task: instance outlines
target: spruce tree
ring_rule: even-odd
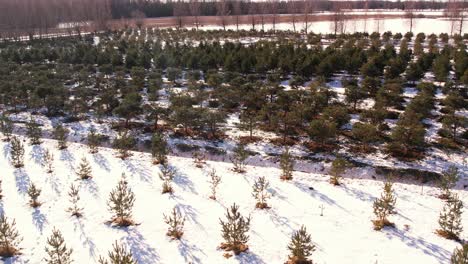
[[[468,264],[468,243],[464,243],[461,248],[456,248],[453,253],[451,257],[451,264]]]
[[[293,176],[294,164],[294,159],[290,153],[289,150],[289,148],[285,148],[285,149],[281,155],[280,162],[280,167],[282,171],[282,174],[280,178],[283,180],[292,180]]]
[[[226,216],[226,221],[219,220],[222,227],[222,236],[224,240],[220,247],[221,248],[227,251],[233,251],[236,256],[243,252],[249,249],[247,244],[249,237],[247,234],[250,228],[250,217],[243,217],[238,210],[240,208],[235,204],[233,204],[230,209],[227,209]]]
[[[256,204],[256,208],[262,209],[266,209],[269,208],[267,201],[271,196],[268,191],[269,186],[269,182],[264,178],[266,177],[259,177],[255,182],[253,186],[253,191],[252,196],[256,199],[257,203]]]
[[[54,128],[54,130],[53,135],[55,140],[57,140],[57,145],[59,150],[66,149],[67,147],[67,141],[68,133],[69,133],[68,129],[59,124],[59,125]]]
[[[3,135],[5,138],[2,140],[6,141],[10,141],[13,130],[13,124],[11,120],[6,116],[3,113],[1,117],[0,115],[0,131]]]
[[[307,233],[305,226],[301,226],[300,230],[295,231],[292,236],[291,241],[288,246],[288,249],[290,252],[289,258],[287,264],[312,264],[312,261],[308,259],[312,254],[313,251],[315,251],[315,245],[313,245],[311,239],[311,235]]]
[[[76,172],[77,175],[79,179],[86,180],[92,178],[92,169],[88,161],[85,157],[83,157],[78,167],[78,169]]]
[[[52,173],[54,168],[53,165],[54,157],[52,153],[47,149],[46,148],[44,155],[44,165],[46,169],[46,172],[50,174],[51,173]]]
[[[15,220],[9,221],[5,214],[0,217],[0,257],[5,258],[9,258],[20,254],[19,249],[20,251],[19,244],[21,243],[22,239],[19,234],[16,228],[16,224]]]
[[[16,168],[20,168],[24,166],[24,151],[25,153],[24,147],[20,139],[14,136],[11,140],[11,144],[10,157],[12,165]]]
[[[41,193],[41,189],[40,189],[33,183],[31,183],[28,188],[27,192],[30,198],[30,203],[31,207],[35,208],[40,206],[41,204],[38,200],[39,197]]]
[[[98,148],[100,144],[100,141],[99,136],[94,128],[91,128],[90,131],[87,136],[87,144],[90,150],[90,153],[94,154],[98,152]]]
[[[233,151],[233,155],[231,158],[231,162],[233,163],[234,167],[233,171],[240,173],[244,173],[245,171],[245,161],[249,156],[249,154],[245,148],[244,144],[238,144]]]
[[[216,200],[216,198],[217,188],[221,181],[221,177],[218,175],[217,174],[215,169],[212,169],[209,174],[209,181],[210,185],[211,193],[210,199],[215,200]]]
[[[71,205],[67,210],[67,212],[71,213],[72,216],[81,217],[82,215],[82,208],[78,206],[78,203],[80,199],[79,192],[75,185],[72,184],[68,193],[69,197],[69,202],[70,200]]]
[[[157,132],[153,134],[151,144],[151,152],[153,159],[153,164],[165,164],[167,161],[168,148],[167,143],[162,134],[162,133]]]
[[[127,226],[135,224],[132,219],[132,211],[135,200],[135,196],[131,189],[127,185],[123,175],[122,178],[119,182],[116,188],[111,191],[110,196],[108,202],[108,207],[113,215],[111,222],[119,226]]]
[[[447,199],[442,211],[439,217],[439,223],[440,229],[436,230],[438,234],[448,239],[459,240],[459,236],[463,229],[461,222],[462,218],[463,202],[459,199],[457,194],[450,194],[448,199]]]
[[[443,194],[439,195],[439,198],[443,199],[447,199],[450,197],[450,193],[451,189],[455,187],[459,179],[458,170],[455,166],[452,165],[446,170],[442,173],[442,177],[440,179],[440,188]]]
[[[121,245],[119,245],[117,241],[113,244],[113,251],[109,251],[108,256],[109,260],[107,260],[102,257],[99,258],[99,264],[138,264],[133,258],[132,253],[127,250],[125,246]]]
[[[392,185],[390,182],[386,182],[384,188],[383,192],[380,198],[376,199],[373,204],[374,215],[378,218],[372,221],[374,225],[374,230],[381,230],[384,226],[389,226],[393,227],[395,225],[390,222],[387,218],[389,214],[391,214],[394,210],[396,199],[394,196],[392,189]]]
[[[47,240],[47,245],[45,249],[48,256],[45,260],[47,264],[69,264],[73,262],[71,256],[73,250],[68,248],[67,247],[61,232],[54,227],[52,234]]]
[[[162,194],[167,193],[173,193],[173,189],[171,185],[172,182],[174,177],[175,177],[175,173],[174,169],[170,167],[166,162],[165,164],[163,164],[161,168],[161,172],[159,174],[160,179],[163,181],[162,190]]]
[[[336,186],[341,184],[340,183],[341,176],[349,166],[349,162],[342,158],[336,158],[332,163],[332,165],[330,171],[331,176],[330,179],[330,183]]]
[[[183,233],[183,229],[185,221],[185,217],[184,217],[177,211],[175,207],[174,207],[170,215],[168,216],[164,215],[163,214],[165,223],[169,225],[167,236],[169,236],[175,239],[179,239],[182,237]]]
[[[41,144],[41,140],[42,133],[40,125],[37,123],[32,119],[27,124],[27,128],[26,135],[28,136],[31,145],[37,145]]]

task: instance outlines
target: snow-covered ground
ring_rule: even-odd
[[[75,263],[95,263],[100,255],[106,255],[115,240],[125,244],[139,263],[285,263],[288,253],[287,246],[292,232],[302,225],[306,226],[317,249],[313,256],[314,263],[426,263],[447,263],[457,243],[437,236],[433,231],[439,227],[437,221],[443,202],[437,198],[438,190],[432,187],[406,183],[395,183],[397,214],[389,216],[397,228],[374,231],[372,227],[372,201],[380,195],[384,183],[370,178],[370,168],[356,168],[348,171],[341,187],[329,185],[327,174],[295,172],[293,181],[285,182],[279,180],[280,170],[274,166],[248,166],[246,174],[238,174],[232,171],[232,163],[209,161],[204,169],[196,168],[191,159],[171,156],[168,161],[177,171],[173,186],[175,190],[174,195],[161,194],[161,181],[158,176],[159,167],[151,164],[150,154],[136,152],[127,160],[116,159],[114,150],[102,148],[98,154],[89,154],[86,146],[74,143],[66,150],[56,150],[56,142],[48,139],[40,146],[26,146],[25,169],[14,169],[8,161],[9,143],[0,142],[0,161],[2,185],[4,198],[0,204],[0,210],[7,216],[15,219],[22,238],[22,255],[4,263],[43,263],[45,242],[54,227],[60,229],[68,246],[72,248]],[[216,249],[222,241],[219,220],[233,203],[239,204],[241,213],[252,216],[248,253],[228,259],[223,257],[223,251]],[[122,173],[126,174],[128,183],[136,195],[133,219],[140,225],[127,228],[114,228],[104,223],[111,217],[106,204],[111,189],[115,187]],[[167,226],[163,221],[163,213],[167,213],[175,206],[187,218],[182,241],[173,241],[165,235]],[[271,184],[268,190],[273,197],[269,202],[271,209],[263,211],[255,209],[255,201],[251,194],[253,181],[263,175]],[[84,209],[84,217],[78,220],[71,217],[65,210],[69,205],[67,192],[72,183],[79,186],[81,198],[80,204]],[[83,156],[91,162],[94,177],[88,181],[78,181],[74,171]],[[210,192],[207,173],[213,167],[222,178],[217,201],[209,200]],[[44,204],[35,210],[28,205],[27,187],[31,181],[43,190],[39,200]],[[55,172],[51,175],[45,173],[41,156],[45,149],[51,150],[55,157]],[[468,193],[459,185],[457,191],[464,203],[468,204]],[[468,227],[468,215],[464,214],[462,225]],[[324,206],[324,215],[320,216],[320,206]],[[466,230],[461,237],[466,238]]]

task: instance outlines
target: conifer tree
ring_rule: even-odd
[[[210,199],[215,200],[216,200],[216,198],[217,188],[221,181],[221,177],[218,175],[217,174],[215,169],[212,169],[209,174],[210,179],[209,180],[210,185],[211,193]]]
[[[341,184],[340,183],[341,176],[349,166],[349,162],[342,158],[336,158],[332,163],[332,165],[330,171],[331,176],[330,179],[330,183],[336,186]]]
[[[32,118],[28,124],[27,122],[27,129],[26,133],[30,141],[31,145],[37,145],[41,144],[41,140],[40,139],[42,135],[42,132],[39,124],[37,123],[36,123]]]
[[[90,165],[88,161],[85,157],[83,157],[78,167],[78,169],[76,172],[77,175],[79,179],[86,180],[92,178],[92,170]]]
[[[291,241],[288,246],[288,249],[291,253],[288,260],[287,264],[312,264],[312,261],[308,259],[312,254],[313,251],[315,251],[315,245],[313,245],[311,239],[311,235],[307,233],[305,226],[301,226],[300,230],[295,231],[292,236]]]
[[[68,193],[69,197],[69,202],[70,200],[71,205],[67,210],[67,212],[71,213],[72,216],[81,217],[82,215],[82,208],[78,206],[78,203],[80,199],[79,192],[75,185],[72,184]]]
[[[266,177],[259,177],[255,182],[253,186],[253,191],[252,196],[256,199],[257,203],[256,204],[256,208],[263,209],[269,208],[267,201],[271,196],[268,191],[269,186],[269,182],[264,178]]]
[[[152,138],[151,147],[151,151],[153,159],[153,164],[165,164],[167,161],[168,148],[167,143],[162,134],[162,133],[157,132],[153,134]]]
[[[206,159],[205,155],[203,154],[199,151],[195,151],[192,156],[192,157],[194,160],[195,166],[198,168],[202,168],[206,163],[205,159]]]
[[[247,241],[248,243],[249,237],[247,234],[250,228],[250,217],[243,217],[238,210],[240,208],[235,204],[233,204],[230,209],[227,209],[226,216],[226,221],[219,220],[222,227],[222,236],[224,241],[219,248],[229,251],[233,251],[235,255],[239,255],[241,252],[245,252],[248,248]]]
[[[450,194],[448,199],[447,199],[442,211],[439,217],[439,223],[440,229],[436,230],[438,234],[448,239],[459,240],[459,236],[463,229],[461,222],[462,218],[463,202],[459,199],[457,194]]]
[[[113,215],[111,222],[119,226],[127,226],[135,224],[132,219],[132,211],[135,200],[135,196],[131,189],[127,185],[126,181],[124,179],[124,175],[122,175],[122,179],[119,182],[116,188],[111,191],[108,203],[108,207]]]
[[[175,172],[173,168],[172,168],[166,163],[167,164],[163,164],[161,168],[161,172],[159,174],[160,179],[163,181],[162,190],[162,194],[167,193],[173,193],[173,189],[171,185],[172,182],[174,177],[175,177]]]
[[[109,251],[108,256],[109,260],[107,260],[102,257],[99,258],[99,264],[137,264],[137,263],[133,258],[132,254],[127,250],[125,246],[121,245],[119,245],[117,241],[113,244],[113,251]]]
[[[90,153],[94,154],[98,152],[98,148],[100,144],[99,136],[94,128],[91,128],[90,131],[87,136],[87,143],[90,150]]]
[[[13,124],[11,120],[6,116],[3,113],[1,117],[0,115],[0,132],[3,134],[4,138],[3,140],[6,141],[10,141],[13,130]]]
[[[55,140],[57,140],[57,145],[59,150],[66,149],[67,147],[67,139],[69,131],[68,129],[59,124],[59,125],[54,128],[54,130],[53,135]]]
[[[452,188],[454,188],[459,179],[458,173],[458,169],[454,166],[450,166],[449,168],[442,173],[442,177],[440,179],[440,188],[443,194],[439,195],[439,198],[444,199],[448,199],[450,196],[450,192]]]
[[[244,173],[245,171],[245,161],[249,156],[249,154],[245,148],[244,144],[238,144],[233,151],[233,155],[231,158],[231,162],[233,163],[234,167],[233,171],[240,173]]]
[[[185,217],[184,217],[177,211],[175,207],[174,207],[170,215],[168,216],[164,215],[163,214],[165,223],[169,225],[167,236],[169,236],[175,239],[179,239],[182,237],[183,233],[183,229],[185,221]]]
[[[20,139],[16,137],[12,137],[11,142],[10,158],[13,166],[16,168],[20,168],[24,166],[24,151],[25,153],[24,147]]]
[[[54,168],[53,165],[54,157],[52,153],[47,149],[46,148],[44,155],[44,165],[46,169],[46,172],[50,174],[51,173],[52,173]]]
[[[380,198],[376,199],[373,204],[374,215],[378,218],[372,221],[374,225],[374,230],[381,230],[384,226],[389,226],[393,227],[395,225],[390,222],[387,218],[389,214],[391,214],[394,210],[396,199],[394,196],[392,189],[392,184],[389,182],[385,183],[383,192]]]
[[[45,258],[46,263],[51,264],[69,264],[73,262],[71,256],[73,250],[68,248],[67,247],[61,232],[54,227],[52,234],[47,240],[47,245],[45,249],[47,254],[48,254],[48,258]]]
[[[292,180],[293,176],[294,164],[294,159],[290,153],[289,150],[289,148],[285,148],[285,149],[281,155],[280,162],[280,167],[282,171],[282,174],[280,178],[283,180]]]
[[[9,221],[5,214],[0,217],[0,257],[7,258],[15,256],[20,254],[19,249],[20,251],[19,244],[21,243],[22,239],[19,234],[16,228],[16,224],[15,220]]]
[[[451,257],[451,264],[468,264],[468,243],[464,243],[461,248],[456,248],[453,253]]]
[[[122,159],[125,159],[130,156],[130,152],[129,151],[135,147],[136,141],[134,137],[132,137],[128,131],[126,131],[122,133],[119,132],[118,137],[114,139],[113,143],[113,147],[117,149],[120,155],[118,156]]]
[[[2,200],[3,196],[2,181],[0,178],[0,200]]]
[[[395,212],[396,197],[395,196],[392,188],[393,186],[392,182],[388,181],[384,183],[384,188],[383,193],[381,199],[383,199],[387,205],[389,214],[394,214]]]
[[[33,183],[31,183],[28,188],[27,192],[30,198],[30,203],[31,207],[35,208],[40,206],[41,204],[38,200],[39,197],[41,193],[41,189],[40,189]]]

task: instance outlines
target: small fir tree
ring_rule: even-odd
[[[44,166],[46,170],[46,173],[51,174],[49,173],[53,173],[54,165],[53,167],[54,158],[53,154],[47,149],[44,153]]]
[[[76,216],[78,218],[82,216],[82,210],[84,210],[80,207],[79,207],[78,203],[80,199],[79,192],[78,188],[74,185],[72,184],[68,193],[69,197],[69,202],[70,200],[71,205],[67,210],[67,212],[71,213],[72,216]]]
[[[259,177],[255,182],[253,186],[253,191],[252,196],[256,199],[257,203],[256,204],[256,208],[262,209],[266,209],[269,208],[267,201],[271,196],[268,191],[269,186],[269,182],[264,178],[266,177]]]
[[[301,228],[293,233],[291,240],[288,246],[288,249],[290,252],[289,258],[286,264],[312,264],[312,262],[309,258],[315,250],[315,245],[313,245],[311,239],[311,235],[307,233],[305,226],[301,226]]]
[[[67,148],[67,139],[69,131],[68,129],[59,124],[59,125],[54,128],[54,130],[53,135],[55,140],[57,140],[57,145],[59,150],[62,150]]]
[[[24,155],[25,149],[24,151],[24,146],[19,138],[15,137],[12,137],[11,142],[10,157],[12,165],[16,168],[20,168],[24,166]]]
[[[29,123],[27,125],[27,129],[26,133],[30,141],[30,144],[33,145],[37,145],[41,144],[41,140],[42,133],[40,125],[37,123],[32,119],[31,119]]]
[[[210,199],[215,200],[216,200],[217,188],[221,181],[221,177],[218,175],[217,174],[215,169],[212,169],[209,174],[209,181],[210,185],[211,193]]]
[[[45,249],[48,256],[45,260],[46,263],[51,264],[70,264],[73,262],[71,256],[73,250],[68,248],[65,243],[65,241],[60,231],[54,228],[52,234],[47,240],[47,245]]]
[[[173,168],[172,168],[167,164],[163,164],[161,168],[161,172],[159,174],[160,179],[163,181],[162,190],[162,194],[167,193],[173,193],[173,189],[171,185],[172,182],[174,177],[175,177],[175,172]]]
[[[247,241],[248,243],[249,237],[247,234],[250,228],[250,217],[243,217],[238,210],[240,208],[235,204],[233,204],[230,209],[227,209],[226,216],[226,221],[219,220],[222,227],[222,236],[224,240],[220,247],[222,249],[226,251],[233,251],[235,255],[239,255],[241,252],[245,252],[248,248]]]
[[[0,132],[3,134],[4,138],[3,140],[6,141],[10,141],[13,130],[13,123],[8,117],[3,114],[0,117]]]
[[[9,221],[5,214],[0,217],[0,257],[5,258],[9,258],[20,254],[20,250],[19,245],[21,243],[22,239],[19,234],[16,228],[16,224],[15,220]]]
[[[349,166],[349,164],[345,159],[341,158],[336,158],[332,163],[332,165],[330,171],[331,176],[330,179],[330,183],[336,186],[341,184],[340,183],[341,176]]]
[[[121,245],[119,245],[117,241],[113,244],[113,251],[109,251],[108,256],[109,260],[107,260],[102,257],[99,258],[99,264],[138,264],[133,258],[132,254],[127,250],[125,246]]]
[[[168,146],[167,142],[164,138],[162,134],[163,133],[156,132],[152,137],[151,147],[151,151],[153,159],[153,164],[164,164],[167,162]]]
[[[442,199],[448,199],[450,196],[450,192],[452,188],[454,188],[459,179],[458,170],[455,166],[450,166],[447,170],[442,173],[442,177],[440,179],[440,188],[442,192],[442,194],[438,196]]]
[[[183,229],[185,221],[185,217],[184,217],[177,211],[175,207],[174,207],[170,215],[168,216],[164,215],[163,214],[165,223],[170,226],[169,227],[168,229],[167,236],[173,237],[171,238],[175,239],[179,239],[182,237],[183,233]]]
[[[282,171],[282,174],[280,178],[283,180],[292,180],[293,176],[294,164],[294,159],[290,153],[289,150],[289,148],[285,148],[285,149],[282,154],[280,160],[280,167]]]
[[[98,152],[98,149],[100,144],[100,140],[99,136],[94,128],[91,128],[90,131],[87,136],[87,144],[89,148],[90,152],[90,153],[94,154]]]
[[[33,183],[31,183],[28,188],[27,192],[30,198],[30,203],[31,207],[35,208],[40,206],[41,204],[38,200],[39,197],[41,193],[41,189],[37,188],[35,184]]]
[[[451,257],[451,261],[450,264],[468,264],[468,243],[464,243],[461,248],[456,248],[453,253]]]
[[[108,202],[108,206],[109,210],[113,213],[113,217],[111,222],[119,226],[127,226],[135,224],[132,219],[132,211],[135,200],[135,196],[131,189],[128,187],[126,182],[123,176],[116,188],[111,191],[110,196]]]
[[[389,181],[387,181],[386,183],[385,181],[383,193],[381,198],[384,200],[388,207],[388,210],[389,214],[394,214],[395,212],[396,197],[395,197],[393,189],[393,183]]]
[[[231,162],[233,163],[234,167],[233,171],[240,173],[244,173],[245,171],[245,162],[246,160],[249,156],[249,154],[245,148],[244,144],[238,144],[234,150],[233,152],[233,156],[231,158]]]
[[[436,230],[438,234],[448,239],[459,240],[459,236],[463,229],[461,222],[462,218],[463,202],[459,199],[457,194],[450,194],[448,199],[447,199],[442,211],[439,217],[439,223],[440,229]]]
[[[84,180],[86,180],[92,178],[92,170],[90,165],[88,161],[84,156],[81,160],[81,161],[76,172],[77,175],[79,179]]]

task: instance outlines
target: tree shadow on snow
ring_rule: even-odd
[[[205,256],[207,255],[199,248],[194,244],[189,244],[187,240],[181,239],[179,242],[178,247],[180,254],[184,257],[185,263],[190,263],[194,264],[199,263],[203,263],[200,258],[195,255],[195,253],[200,253]]]
[[[235,258],[241,263],[256,264],[266,264],[258,255],[249,250],[245,253],[241,253],[241,254],[236,256]]]
[[[135,228],[127,228],[127,235],[124,239],[127,243],[128,246],[134,257],[138,263],[159,263],[160,258],[155,249],[148,244],[146,240],[139,231]]]
[[[51,187],[60,197],[61,191],[63,189],[63,185],[61,183],[60,179],[53,174],[49,174],[51,175],[47,175],[46,178],[45,182],[50,184]]]
[[[99,197],[99,188],[98,186],[93,179],[86,179],[84,180],[79,180],[80,182],[80,187],[84,189],[90,193],[96,198]]]
[[[317,190],[316,189],[312,190],[309,189],[309,186],[306,186],[306,185],[299,182],[295,182],[294,185],[303,192],[306,193],[307,193],[311,196],[318,199],[323,202],[331,206],[335,206],[342,210],[343,211],[349,214],[351,214],[351,212],[345,208],[336,203],[336,201],[321,193]]]
[[[74,167],[75,159],[73,155],[68,149],[63,149],[65,150],[61,150],[60,156],[60,160],[64,161],[64,162],[68,163],[68,165],[73,171]]]
[[[39,208],[34,208],[34,210],[32,214],[32,218],[33,222],[41,234],[43,230],[45,225],[47,224],[47,220],[45,216],[40,210]]]
[[[36,145],[32,146],[32,149],[30,153],[30,159],[34,161],[35,163],[41,165],[41,167],[44,163],[44,155],[45,151],[43,147],[40,145]]]
[[[123,160],[123,164],[128,171],[133,175],[133,174],[137,174],[139,175],[141,180],[150,183],[154,180],[149,169],[144,169],[147,167],[143,165],[142,165],[140,161],[133,161],[129,158],[126,158],[128,159]]]
[[[7,143],[9,144],[5,144],[3,147],[3,156],[6,158],[8,158],[10,154],[11,148],[11,143]]]
[[[74,223],[75,231],[79,231],[81,240],[82,238],[82,245],[89,248],[89,254],[94,258],[96,255],[95,256],[96,246],[94,242],[93,242],[87,234],[84,229],[84,226],[80,218],[72,217],[76,219],[74,219]]]
[[[176,174],[173,181],[174,181],[174,183],[181,187],[184,191],[189,191],[193,193],[194,194],[198,194],[198,193],[195,188],[193,183],[188,177],[185,173],[183,173],[178,170],[176,170]]]
[[[387,238],[391,239],[395,237],[399,239],[403,242],[409,247],[421,250],[425,254],[432,257],[436,258],[440,263],[445,263],[449,260],[452,253],[437,245],[426,241],[419,237],[412,237],[408,236],[401,230],[394,228],[386,228],[385,230]]]
[[[179,201],[177,206],[176,206],[178,211],[183,215],[187,218],[186,219],[193,223],[197,224],[198,226],[202,227],[198,220],[198,211],[192,206],[188,204],[183,204]]]
[[[343,184],[341,187],[347,194],[356,198],[362,201],[367,202],[373,202],[373,201],[378,198],[368,193],[361,191],[357,189],[351,188],[348,187]]]
[[[26,194],[30,183],[30,179],[25,170],[21,168],[14,170],[14,174],[17,188],[18,188],[18,192],[21,194]]]
[[[108,161],[103,155],[99,153],[95,153],[94,155],[93,153],[93,158],[95,163],[97,164],[103,169],[107,171],[110,171],[110,165]]]

